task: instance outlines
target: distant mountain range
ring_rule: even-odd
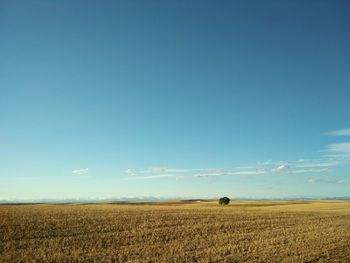
[[[189,198],[175,197],[171,198],[167,197],[124,197],[116,198],[111,197],[109,198],[74,198],[52,199],[26,199],[0,200],[0,204],[27,204],[50,203],[88,203],[111,202],[156,202],[170,200],[214,200],[217,198]],[[270,198],[258,198],[236,197],[229,197],[233,200],[252,201],[271,201],[284,200],[282,201],[291,200],[350,200],[350,196],[344,196],[340,197],[292,197]]]

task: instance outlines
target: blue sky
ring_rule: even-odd
[[[0,199],[145,196],[168,197],[216,197],[224,195],[232,197],[330,197],[350,195],[350,36],[350,5],[347,1],[0,1]]]

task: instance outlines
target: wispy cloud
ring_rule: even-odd
[[[277,173],[286,171],[287,168],[288,170],[288,166],[286,165],[279,165],[278,167],[271,169],[271,172]]]
[[[298,162],[293,165],[294,167],[299,168],[305,168],[322,167],[329,167],[336,166],[341,164],[343,163],[339,160],[330,158],[324,158],[324,159],[306,160],[303,162]],[[327,155],[326,157],[328,157]]]
[[[123,172],[128,175],[127,180],[139,180],[169,178],[173,177],[179,181],[185,179],[186,177],[203,178],[208,178],[230,176],[249,176],[254,175],[277,174],[292,174],[313,173],[317,173],[324,172],[328,171],[328,167],[322,168],[324,167],[319,168],[311,166],[300,167],[287,165],[288,164],[283,164],[272,167],[260,169],[261,168],[251,169],[255,166],[248,166],[238,169],[239,167],[229,169],[219,168],[210,168],[188,169],[165,168],[157,169],[153,168],[144,170],[138,170],[128,169]]]
[[[350,128],[346,128],[348,129],[343,129],[332,131],[327,133],[327,135],[338,136],[350,136]]]
[[[89,170],[89,168],[85,168],[83,169],[76,169],[72,171],[72,174],[77,175],[84,175],[88,174]]]
[[[150,176],[151,175],[167,175],[171,174],[174,176],[183,176],[190,175],[195,173],[199,173],[210,172],[210,173],[215,172],[220,172],[221,170],[222,169],[214,168],[202,168],[196,169],[176,168],[175,168],[153,167],[155,168],[143,169],[138,170],[136,169],[128,169],[124,170],[124,174],[128,175],[129,177],[133,177],[137,176],[141,178],[145,177],[145,178]],[[153,177],[151,178],[155,178],[157,177]]]
[[[262,161],[260,161],[256,164],[260,165],[268,165],[272,164],[272,160],[267,160],[265,161],[260,162]]]
[[[125,175],[126,173],[127,175],[132,177],[136,175],[136,174],[132,169],[128,169],[124,171]]]
[[[329,170],[328,168],[325,168],[321,169],[303,169],[295,170],[291,170],[286,173],[290,174],[295,174],[312,173],[319,173],[328,172]]]
[[[329,172],[336,167],[345,166],[350,164],[350,142],[339,143],[326,145],[326,149],[324,149],[320,155],[315,158],[305,159],[307,158],[301,158],[294,160],[268,160],[252,163],[254,164],[245,164],[229,168],[174,168],[156,167],[145,169],[127,169],[123,172],[128,176],[125,180],[145,180],[152,179],[173,178],[178,181],[191,177],[198,178],[207,178],[231,176],[247,176],[277,174],[293,175],[294,174],[312,174]],[[350,129],[344,129],[330,132],[329,135],[341,136],[350,135]],[[330,183],[335,181],[331,180],[317,179],[309,179],[310,183],[326,182]],[[85,169],[81,170],[74,170],[76,174],[85,174]],[[338,179],[337,183],[342,183],[342,181]]]
[[[238,171],[222,170],[218,172],[213,171],[215,172],[200,173],[196,173],[192,176],[199,178],[212,177],[229,176],[248,175],[254,175],[263,174],[267,173],[267,171],[263,169],[259,170],[249,171]]]
[[[330,158],[330,160],[332,160],[335,165],[348,164],[350,163],[350,143],[349,141],[347,142],[337,143],[331,144],[327,144],[325,152],[328,153],[324,156]],[[346,128],[348,129],[343,129],[330,132],[329,135],[338,136],[350,136],[350,128]]]
[[[155,167],[148,170],[150,173],[163,173],[167,171],[167,169],[163,167]]]
[[[194,174],[194,177],[202,178],[205,177],[210,177],[227,176],[231,176],[250,175],[260,175],[265,174],[282,173],[286,172],[289,167],[288,165],[279,165],[279,166],[269,169],[259,169],[247,171],[245,170],[236,171],[238,170],[220,170],[219,172],[215,172],[203,173]]]
[[[178,177],[177,175],[169,174],[160,174],[156,175],[141,176],[133,177],[129,177],[124,180],[141,180],[158,179],[173,177],[176,177],[174,178]]]
[[[329,153],[338,154],[350,154],[350,142],[344,142],[346,143],[341,143],[331,144],[327,145],[327,149],[325,150]]]
[[[339,179],[326,179],[316,178],[312,178],[307,181],[310,183],[318,183],[335,184],[343,184],[347,182],[347,181],[343,179],[337,180]]]

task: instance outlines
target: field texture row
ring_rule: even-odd
[[[233,202],[228,206],[222,207],[213,202],[169,202],[149,204],[89,204],[31,205],[0,205],[0,262],[172,262],[346,262],[350,262],[350,201],[311,201],[309,202]]]

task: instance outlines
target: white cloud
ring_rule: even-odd
[[[292,174],[312,173],[316,173],[328,171],[327,167],[325,168],[322,167],[318,169],[311,166],[310,169],[305,169],[310,166],[303,166],[303,168],[294,166],[292,168],[286,164],[280,164],[274,168],[254,169],[247,170],[248,166],[238,169],[238,167],[229,169],[219,168],[211,168],[189,169],[176,169],[172,168],[168,169],[162,168],[154,168],[146,170],[136,170],[128,169],[124,171],[129,177],[128,180],[159,179],[162,178],[173,177],[177,180],[183,180],[188,176],[192,176],[196,178],[223,177],[221,176],[241,176],[258,175],[279,173]],[[143,175],[141,176],[135,177],[135,175]]]
[[[85,168],[83,169],[76,169],[71,172],[75,175],[83,175],[88,174],[89,170],[89,168]]]
[[[334,179],[326,179],[316,178],[312,178],[307,181],[310,183],[320,183],[337,184],[343,184],[347,182],[347,181],[342,179],[338,180]]]
[[[182,169],[176,168],[169,168],[156,167],[148,169],[137,171],[137,173],[144,174],[157,174],[161,173],[163,174],[167,173],[176,174],[185,174],[192,173],[200,171],[206,172],[204,171],[219,171],[222,169],[214,168],[206,168],[192,169],[180,168]]]
[[[267,160],[265,161],[256,163],[259,165],[270,165],[272,162],[272,160]]]
[[[321,173],[330,171],[330,168],[350,164],[350,142],[348,143],[330,144],[326,150],[327,154],[317,158],[311,159],[301,159],[293,160],[273,161],[269,160],[264,162],[260,162],[256,165],[252,165],[238,166],[230,168],[198,168],[194,169],[180,168],[166,168],[158,167],[142,170],[138,170],[128,169],[124,171],[130,178],[135,180],[164,178],[169,177],[175,177],[176,180],[182,180],[187,177],[204,178],[228,176],[241,176],[277,174],[300,174]]]
[[[288,166],[286,165],[279,165],[278,167],[271,169],[271,173],[272,172],[276,173],[283,172],[287,169],[288,169]]]
[[[327,145],[327,149],[326,151],[330,153],[337,154],[350,154],[350,142],[345,142],[347,143],[343,143],[331,144]]]
[[[194,177],[201,178],[210,177],[229,176],[250,175],[275,174],[274,173],[296,174],[309,173],[317,173],[326,172],[330,170],[326,167],[327,168],[311,169],[295,169],[295,167],[292,167],[292,168],[288,165],[280,165],[276,167],[271,169],[262,169],[249,171],[245,171],[221,170],[220,172],[216,172],[200,173],[194,174]]]
[[[253,169],[256,167],[252,166],[239,166],[235,168],[239,169]]]
[[[128,169],[123,172],[129,176],[131,176],[131,177],[136,175],[136,172],[131,169]]]
[[[155,168],[151,168],[149,171],[148,169],[149,173],[163,173],[167,171],[167,169],[166,168],[158,167],[153,167]]]
[[[262,170],[246,171],[231,171],[229,170],[225,171],[223,170],[219,172],[200,173],[193,174],[195,175],[193,176],[199,178],[210,177],[229,176],[250,175],[255,175],[264,174],[268,173],[268,171],[264,169],[260,169]]]
[[[136,177],[130,177],[125,179],[128,180],[140,180],[157,179],[173,177],[177,177],[177,175],[169,174],[159,174],[157,175],[142,176]]]
[[[329,134],[327,135],[338,136],[350,136],[350,128],[346,128],[348,129],[344,129],[332,131],[326,134]]]
[[[310,173],[317,173],[326,172],[330,170],[327,168],[323,168],[325,169],[305,169],[295,170],[289,171],[286,173],[291,174],[295,174]]]
[[[344,163],[338,160],[328,159],[322,159],[324,160],[318,159],[318,160],[304,161],[305,162],[295,164],[294,168],[295,167],[300,168],[304,168],[321,167],[327,167],[336,166],[341,164]]]

